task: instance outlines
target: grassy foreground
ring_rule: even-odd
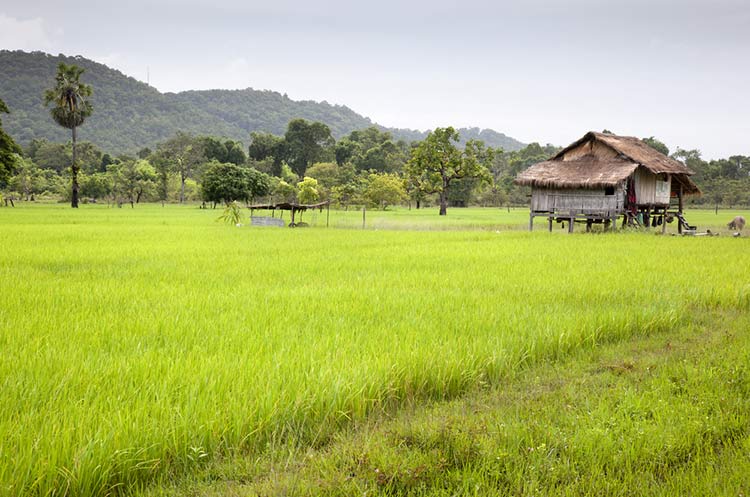
[[[406,406],[395,416],[374,416],[336,435],[330,443],[320,448],[280,446],[258,458],[234,458],[214,461],[176,484],[164,483],[145,492],[144,497],[216,497],[309,495],[313,496],[386,495],[435,496],[476,495],[674,496],[679,495],[743,496],[750,492],[750,357],[750,321],[746,312],[710,312],[673,330],[574,353],[562,360],[536,364],[499,384],[476,388],[456,400]]]
[[[608,342],[673,330],[703,311],[740,312],[750,308],[750,273],[746,239],[658,237],[650,234],[558,235],[502,231],[436,232],[233,228],[214,222],[218,212],[186,208],[147,206],[134,210],[87,206],[77,211],[54,206],[0,210],[4,248],[0,256],[0,281],[4,282],[0,312],[0,396],[0,495],[97,495],[136,491],[154,480],[190,474],[209,461],[240,454],[264,454],[289,443],[318,446],[355,421],[412,401],[452,398],[481,383],[497,385],[527,365],[558,358]]]

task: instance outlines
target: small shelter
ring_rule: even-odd
[[[297,213],[303,212],[309,209],[318,209],[322,212],[324,206],[327,210],[326,225],[327,227],[330,211],[330,201],[324,201],[313,204],[303,204],[287,202],[283,202],[268,204],[259,204],[248,206],[251,210],[251,220],[255,219],[254,214],[254,210],[272,210],[272,218],[275,218],[275,211],[280,210],[282,211],[287,210],[291,212],[291,219],[288,227],[295,227],[300,223],[295,223],[295,217]],[[276,224],[274,223],[256,223],[259,224]]]
[[[678,231],[696,229],[686,223],[683,214],[683,198],[687,195],[700,194],[700,190],[690,177],[694,173],[683,164],[659,152],[637,138],[594,132],[588,132],[580,139],[565,148],[548,160],[535,164],[519,174],[515,180],[515,184],[531,186],[530,231],[535,217],[547,217],[551,232],[553,221],[568,222],[568,229],[572,232],[575,221],[585,223],[588,231],[595,222],[614,227],[619,217],[623,215],[623,226],[629,225],[666,228],[666,223],[678,219]]]

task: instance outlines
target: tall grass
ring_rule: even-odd
[[[550,236],[546,233],[310,230],[234,228],[215,222],[217,211],[151,206],[135,210],[86,207],[76,211],[50,206],[0,210],[4,249],[0,254],[0,347],[0,495],[103,495],[141,485],[158,475],[188,471],[218,454],[257,450],[291,439],[313,443],[323,440],[344,423],[409,398],[450,398],[479,381],[500,382],[526,363],[541,361],[604,341],[668,329],[698,307],[748,308],[750,291],[746,241],[727,238],[684,239],[635,234],[604,236]]]

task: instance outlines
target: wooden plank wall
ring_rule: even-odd
[[[599,190],[581,189],[548,189],[532,188],[531,211],[536,212],[570,213],[593,214],[608,217],[616,213],[624,212],[625,194],[624,187],[620,184],[615,190],[614,195],[606,195],[604,189]]]
[[[637,168],[634,175],[636,199],[637,204],[649,205],[668,205],[670,196],[671,184],[671,177],[664,175],[656,175],[642,166]]]

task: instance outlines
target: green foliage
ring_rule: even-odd
[[[299,203],[306,204],[311,204],[319,200],[318,182],[315,178],[305,177],[302,181],[297,184],[297,199]]]
[[[111,174],[99,172],[96,172],[91,174],[84,174],[81,179],[81,195],[83,198],[98,199],[102,199],[112,194],[113,183]]]
[[[284,163],[281,166],[281,172],[279,177],[284,181],[290,184],[296,184],[299,180],[299,176],[294,172],[292,170],[290,166]]]
[[[340,165],[350,161],[358,171],[392,172],[400,171],[408,158],[409,148],[405,141],[394,142],[390,133],[381,131],[375,126],[362,130],[354,131],[337,146],[335,151],[336,159]]]
[[[17,158],[15,174],[11,179],[8,186],[11,190],[20,193],[25,200],[31,200],[35,196],[47,190],[48,186],[47,178],[43,171],[38,168],[31,159],[16,156]]]
[[[206,165],[202,185],[202,195],[204,200],[217,203],[222,202],[229,204],[236,200],[248,201],[254,198],[269,194],[271,186],[268,176],[256,170],[231,163],[221,163],[214,160]]]
[[[64,128],[73,129],[82,125],[87,118],[92,114],[93,108],[89,98],[92,94],[91,86],[81,83],[79,78],[85,70],[75,65],[68,65],[62,62],[58,65],[54,88],[44,91],[44,106],[52,105],[50,113],[56,123]]]
[[[360,182],[350,182],[332,187],[330,195],[331,199],[340,206],[347,208],[350,204],[359,202],[364,190],[364,185]]]
[[[368,183],[366,188],[364,194],[370,205],[376,206],[384,210],[390,205],[396,205],[404,201],[407,197],[404,185],[404,180],[396,174],[381,173],[379,174],[369,174]]]
[[[652,148],[665,155],[669,157],[669,149],[664,143],[652,136],[647,138],[644,138],[641,140]]]
[[[160,179],[160,193],[164,199],[167,191],[166,182],[168,173],[173,172],[180,177],[180,193],[179,200],[182,204],[186,199],[185,193],[186,181],[190,178],[194,179],[197,170],[206,160],[203,140],[186,133],[178,132],[175,136],[162,143],[158,144],[154,159]]]
[[[704,194],[700,197],[689,197],[688,202],[694,204],[722,205],[732,208],[740,205],[745,206],[750,205],[750,156],[744,156],[738,155],[723,159],[708,161],[703,160],[699,150],[686,150],[678,148],[672,157],[682,162],[696,174],[692,178],[699,186]]]
[[[79,201],[79,191],[78,176],[80,168],[77,158],[77,141],[76,128],[82,125],[87,118],[92,114],[93,108],[89,99],[92,94],[92,88],[80,81],[80,77],[85,70],[75,65],[67,65],[61,62],[58,66],[54,87],[44,92],[44,106],[52,105],[50,113],[54,121],[59,125],[65,128],[71,129],[72,141],[71,177],[72,181],[71,198],[71,207],[77,208]]]
[[[281,158],[283,154],[282,149],[283,138],[269,133],[255,132],[250,133],[251,138],[251,142],[248,149],[248,158],[258,161],[264,160],[268,158]]]
[[[272,187],[272,194],[277,202],[278,201],[294,202],[297,198],[297,190],[294,185],[289,183],[282,179],[276,179]]]
[[[231,140],[226,140],[222,141],[216,138],[210,137],[204,137],[196,139],[202,149],[206,160],[210,161],[214,160],[221,163],[230,163],[238,165],[243,165],[247,162],[247,157],[244,152],[242,144]]]
[[[225,223],[234,225],[240,227],[242,218],[242,213],[240,205],[236,201],[232,201],[227,203],[223,212],[221,216],[216,221],[224,221]]]
[[[320,163],[316,163],[307,170],[306,176],[314,178],[318,181],[319,185],[327,189],[331,188],[342,183],[343,170],[344,168],[339,166],[334,162],[324,162]]]
[[[413,149],[410,160],[406,164],[405,171],[410,183],[414,185],[416,189],[423,193],[438,193],[440,201],[440,215],[446,215],[448,196],[451,183],[455,180],[473,178],[489,182],[491,178],[488,168],[494,156],[494,150],[477,141],[468,141],[463,151],[455,145],[459,140],[459,135],[453,127],[447,128],[437,128]]]
[[[303,176],[309,166],[315,162],[320,162],[332,158],[333,154],[332,148],[335,142],[328,126],[320,122],[309,122],[302,119],[295,119],[290,121],[284,137],[283,158],[297,175]]]
[[[17,155],[21,153],[21,149],[10,136],[3,130],[2,123],[2,119],[0,119],[0,190],[5,186],[13,173],[18,160]],[[0,100],[0,118],[3,113],[9,114],[11,112],[1,98]]]
[[[494,182],[482,197],[484,201],[489,201],[491,205],[498,206],[502,203],[516,205],[524,205],[528,203],[527,195],[531,189],[527,187],[516,186],[513,182],[519,173],[534,164],[548,159],[556,154],[561,149],[549,144],[542,146],[537,143],[532,143],[518,151],[498,151],[489,167]]]

